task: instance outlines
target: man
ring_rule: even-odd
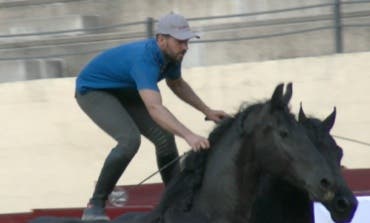
[[[162,103],[161,95],[157,85],[160,80],[165,79],[168,86],[178,97],[200,111],[210,120],[217,122],[228,115],[225,112],[209,108],[195,93],[181,76],[181,62],[188,49],[188,41],[192,38],[199,37],[191,31],[187,21],[183,16],[171,13],[159,19],[156,29],[156,37],[123,45],[107,50],[92,60],[78,75],[76,83],[76,100],[83,111],[102,129],[117,141],[116,147],[112,149],[105,161],[92,196],[82,216],[82,220],[108,220],[104,209],[107,198],[127,166],[139,148],[141,134],[155,144],[157,159],[157,163],[159,168],[174,160],[178,157],[178,151],[175,142],[174,135],[181,137],[186,141],[193,150],[207,149],[210,145],[208,139],[193,132],[180,122]],[[161,176],[165,186],[173,176],[179,171],[178,162],[161,171]]]

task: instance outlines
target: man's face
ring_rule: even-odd
[[[160,42],[161,48],[163,51],[166,57],[167,58],[175,62],[181,62],[183,59],[188,49],[188,41],[190,40],[179,40],[174,38],[170,36],[161,36],[160,38]]]

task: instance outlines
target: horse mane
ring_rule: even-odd
[[[216,126],[211,132],[209,135],[209,140],[211,145],[211,149],[218,141],[227,129],[228,129],[235,123],[233,122],[238,122],[239,127],[242,128],[243,122],[248,115],[253,111],[257,109],[258,109],[264,105],[264,103],[260,103],[250,104],[246,102],[245,102],[243,103],[242,103],[238,110],[238,112],[232,117],[226,118],[216,125]],[[241,133],[242,133],[243,129],[240,129]]]
[[[236,122],[242,128],[242,123],[249,113],[259,107],[263,106],[263,104],[259,103],[248,106],[248,103],[242,103],[237,113],[232,117],[228,117],[219,122],[209,135],[210,148],[206,150],[202,150],[198,152],[191,151],[187,154],[182,163],[182,169],[180,173],[172,179],[166,188],[159,204],[155,210],[157,217],[160,218],[170,208],[177,211],[182,211],[186,212],[190,210],[192,206],[193,200],[200,187],[201,187],[204,174],[206,167],[208,157],[213,148],[222,137],[223,134]]]

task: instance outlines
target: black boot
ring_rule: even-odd
[[[105,204],[107,200],[109,195],[113,190],[118,180],[128,165],[131,160],[131,157],[126,157],[122,150],[116,148],[112,149],[105,161],[99,177],[97,182],[95,188],[92,198],[91,198],[87,208],[83,211],[82,220],[109,220],[109,219],[105,212]]]

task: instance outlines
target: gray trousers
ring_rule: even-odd
[[[175,142],[174,136],[159,126],[150,116],[144,104],[136,90],[98,90],[92,91],[82,95],[76,92],[76,100],[81,108],[100,128],[117,141],[117,145],[111,150],[106,159],[102,168],[92,197],[90,201],[91,204],[104,207],[109,194],[111,193],[120,177],[138,150],[140,145],[140,136],[142,135],[149,139],[155,146],[158,168],[160,168],[178,157],[178,151]],[[179,163],[175,162],[161,172],[161,176],[164,183],[167,184],[173,176],[179,172]]]

